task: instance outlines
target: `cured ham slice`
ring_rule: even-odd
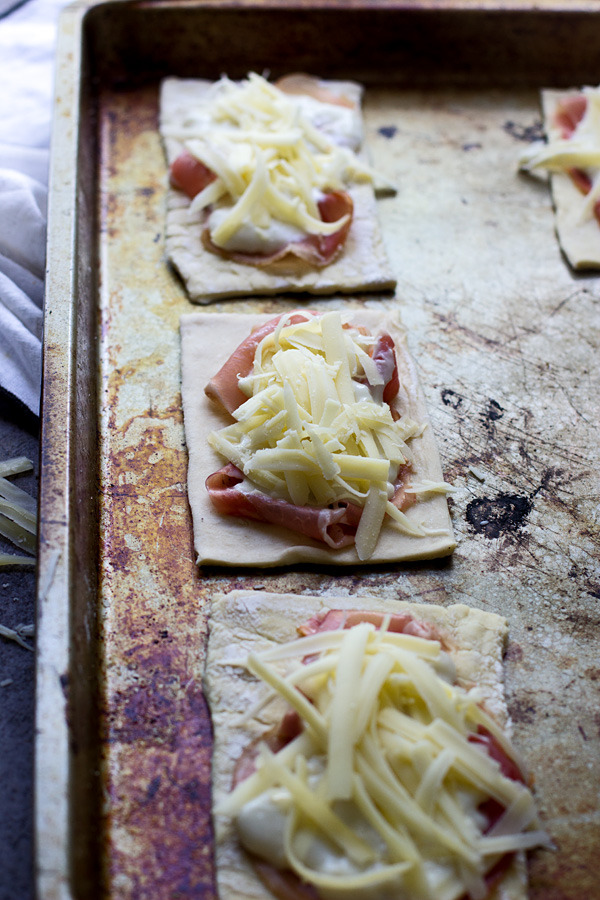
[[[321,611],[300,625],[297,630],[300,635],[305,636],[329,630],[335,630],[340,628],[349,629],[362,622],[368,622],[379,628],[386,617],[383,613],[366,610],[353,610],[331,609],[325,611]],[[389,617],[387,630],[394,633],[402,633],[433,640],[440,640],[439,631],[429,623],[418,621],[410,613],[395,613]]]
[[[274,85],[280,90],[290,95],[303,96],[309,96],[322,102],[346,107],[352,109],[356,107],[354,101],[343,93],[336,92],[321,81],[313,76],[302,73],[292,73],[277,80]]]
[[[295,874],[288,870],[280,870],[265,862],[256,859],[254,863],[256,873],[262,882],[272,895],[280,900],[318,900],[319,896],[316,890],[311,886],[301,882]]]
[[[525,783],[524,775],[514,759],[509,757],[492,734],[486,729],[481,726],[479,726],[476,734],[472,734],[469,738],[470,742],[477,744],[483,747],[489,756],[498,762],[501,770],[505,776],[513,780]]]
[[[399,382],[398,369],[394,342],[390,335],[386,332],[379,336],[373,352],[373,359],[382,378],[384,383],[384,387],[382,396],[383,402],[391,404],[397,395],[399,388]]]
[[[320,267],[328,265],[343,247],[351,225],[353,210],[353,202],[349,193],[339,191],[327,193],[317,202],[322,222],[332,222],[343,221],[339,229],[331,235],[307,234],[303,238],[286,242],[275,251],[269,254],[247,253],[225,249],[218,246],[211,240],[209,228],[205,227],[202,232],[202,242],[206,249],[222,257],[239,263],[266,268],[290,256],[296,257],[313,266]]]
[[[274,332],[281,320],[285,315],[287,324],[296,324],[308,320],[316,314],[312,311],[296,310],[290,313],[277,316],[258,327],[236,348],[228,359],[205,387],[205,393],[211,399],[221,404],[230,414],[248,398],[239,388],[238,380],[252,372],[255,350],[263,338]],[[398,393],[399,381],[394,341],[388,333],[384,333],[378,337],[373,353],[373,359],[383,379],[383,401],[390,405]]]
[[[214,507],[220,514],[250,519],[276,525],[326,544],[335,550],[354,544],[357,528],[363,511],[361,507],[347,501],[340,501],[330,507],[299,506],[254,490],[245,490],[240,488],[244,481],[244,472],[230,463],[207,478],[206,487]],[[393,502],[402,511],[406,510],[416,502],[416,497],[401,484],[394,495]]]
[[[240,490],[238,486],[244,482],[244,474],[231,463],[207,478],[206,485],[211,499],[217,511],[225,515],[232,515],[256,520],[280,526],[315,540],[322,541],[333,549],[338,549],[353,544],[362,509],[349,502],[339,502],[331,507],[319,508],[308,506],[298,506],[286,501],[271,497],[261,492]]]
[[[418,501],[416,495],[409,490],[408,484],[412,475],[412,469],[408,464],[400,468],[395,484],[395,490],[391,502],[401,511],[406,511]]]
[[[212,242],[208,225],[202,229],[202,241],[206,249],[225,258],[241,263],[262,267],[266,267],[291,255],[317,267],[328,265],[341,249],[346,241],[351,225],[354,207],[352,197],[346,191],[333,191],[323,194],[317,204],[322,221],[328,223],[341,222],[340,229],[329,235],[307,234],[302,238],[284,243],[275,251],[269,254],[247,253],[225,249]],[[171,186],[184,192],[190,201],[218,177],[207,166],[185,149],[173,162],[170,168],[170,180]]]
[[[342,222],[340,229],[329,235],[307,234],[301,239],[286,242],[275,251],[269,254],[247,253],[228,250],[218,246],[211,240],[209,228],[205,226],[202,231],[202,242],[206,249],[224,258],[231,259],[237,262],[262,267],[268,267],[290,255],[294,256],[310,264],[318,267],[328,265],[344,245],[350,229],[353,215],[353,202],[349,193],[342,191],[333,191],[325,194],[320,198],[317,204],[322,221],[327,223]],[[216,179],[216,175],[198,159],[187,151],[183,151],[173,162],[170,169],[170,182],[173,187],[184,192],[190,200]]]
[[[216,245],[211,239],[207,225],[202,231],[202,240],[206,249],[225,258],[251,265],[267,267],[289,255],[295,256],[314,266],[323,266],[328,265],[345,244],[351,224],[353,213],[353,202],[349,193],[342,191],[333,191],[325,194],[320,198],[317,204],[322,221],[327,223],[342,222],[339,230],[329,235],[308,234],[302,239],[286,242],[274,252],[269,254],[247,253],[227,250]],[[207,166],[185,149],[173,162],[170,168],[170,184],[176,189],[183,191],[190,200],[216,179],[216,175]]]
[[[555,126],[560,130],[562,138],[567,139],[571,137],[577,126],[585,114],[587,107],[587,99],[583,94],[575,93],[563,98],[558,102],[553,117]]]
[[[310,319],[315,312],[297,310],[290,313],[277,316],[258,327],[236,348],[228,359],[205,387],[205,393],[210,399],[222,405],[224,409],[232,414],[247,398],[239,388],[238,379],[249,374],[252,370],[256,348],[263,338],[274,332],[284,315],[288,324],[296,324]],[[384,402],[391,404],[398,392],[399,386],[398,370],[393,339],[386,333],[379,337],[373,353],[373,358],[384,381],[383,396]]]
[[[206,395],[211,399],[221,404],[228,412],[233,413],[247,398],[239,388],[238,383],[239,378],[248,375],[252,370],[256,348],[263,338],[274,332],[282,317],[280,314],[254,330],[238,346],[216,374],[211,378],[205,389]],[[297,311],[287,314],[288,324],[296,324],[309,319],[313,313],[301,311]]]
[[[173,188],[183,191],[190,200],[202,191],[205,187],[216,179],[215,174],[197,158],[185,150],[172,163],[170,169],[170,183]]]

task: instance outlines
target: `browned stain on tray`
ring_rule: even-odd
[[[172,449],[164,434],[181,425],[178,409],[166,409],[158,416],[154,410],[123,424],[120,436],[126,447],[109,455],[110,484],[107,488],[104,551],[110,562],[105,574],[104,593],[115,600],[105,618],[105,639],[111,643],[111,658],[106,660],[105,730],[109,804],[108,832],[108,875],[117,890],[134,896],[204,896],[212,881],[210,842],[210,724],[200,682],[202,624],[199,619],[202,596],[194,566],[185,489],[185,452]],[[153,560],[187,559],[187,565],[157,566]],[[132,433],[136,435],[135,448],[131,450]]]
[[[202,611],[205,593],[195,568],[186,490],[186,455],[179,395],[168,372],[175,366],[178,313],[171,277],[160,255],[162,172],[156,142],[154,91],[132,106],[127,95],[111,96],[101,128],[105,166],[102,172],[102,243],[105,249],[106,292],[102,310],[102,353],[104,417],[102,556],[105,661],[104,710],[106,817],[106,872],[109,894],[136,897],[208,897],[212,883],[210,804],[210,722],[200,684],[205,620]]]

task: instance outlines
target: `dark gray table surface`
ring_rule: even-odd
[[[0,900],[32,900],[34,893],[32,838],[32,788],[34,733],[34,696],[35,654],[0,636]],[[34,473],[25,473],[10,479],[31,494],[37,496],[39,440],[37,419],[7,397],[0,395],[0,460],[25,455],[34,462]],[[0,567],[0,623],[13,628],[20,624],[33,624],[35,620],[35,568]],[[13,545],[0,539],[0,550],[17,552]]]

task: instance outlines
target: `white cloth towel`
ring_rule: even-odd
[[[0,388],[14,395],[35,414],[40,413],[42,320],[47,214],[47,188],[55,45],[58,15],[66,0],[29,0],[0,17],[0,83],[5,87],[0,94]]]
[[[45,249],[47,192],[45,186],[28,175],[14,169],[0,168],[0,382],[5,389],[16,396],[34,412],[39,410],[41,367],[42,312]]]

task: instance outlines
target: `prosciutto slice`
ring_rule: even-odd
[[[306,95],[323,102],[346,107],[351,109],[356,106],[351,99],[342,94],[338,94],[324,85],[319,79],[304,73],[293,73],[282,77],[275,82],[275,86],[283,92],[289,95]]]
[[[351,628],[361,623],[366,622],[373,624],[376,628],[380,627],[385,618],[383,613],[361,610],[354,610],[350,611],[338,609],[319,612],[297,628],[299,635],[306,636],[325,631]],[[430,640],[441,640],[440,635],[431,624],[415,620],[409,613],[398,613],[391,616],[387,630],[393,633],[402,633]]]
[[[399,468],[395,486],[395,491],[391,501],[399,510],[404,512],[416,503],[416,495],[407,489],[407,482],[411,476],[412,470],[411,466],[407,464]]]
[[[315,313],[311,310],[295,310],[288,314],[283,314],[269,320],[260,327],[255,329],[234,351],[218,372],[212,377],[205,389],[205,393],[209,398],[223,406],[228,412],[233,413],[247,398],[239,388],[237,380],[251,373],[256,349],[261,340],[274,331],[284,315],[287,315],[287,324],[297,324],[303,321],[308,321]],[[389,333],[382,333],[378,338],[373,351],[373,359],[384,382],[383,393],[383,402],[391,404],[399,391],[399,381],[394,342]]]
[[[373,358],[379,373],[382,377],[384,382],[383,396],[382,398],[384,403],[391,404],[394,399],[397,395],[399,388],[399,380],[394,341],[388,333],[385,332],[378,336],[377,342],[373,351]]]
[[[235,350],[205,388],[205,392],[208,397],[223,406],[230,414],[248,399],[239,388],[238,383],[239,378],[247,376],[253,369],[255,352],[260,341],[275,330],[284,313],[268,321],[260,327],[255,329]],[[313,314],[311,311],[295,311],[287,315],[289,324],[296,324],[311,318]]]
[[[216,175],[198,159],[185,149],[173,162],[170,169],[170,183],[173,188],[183,191],[191,200],[208,185],[216,179]]]
[[[479,726],[477,733],[469,735],[469,741],[478,745],[485,749],[489,756],[498,763],[503,774],[507,777],[515,781],[525,783],[525,779],[521,771],[514,760],[508,756],[492,734],[482,726]],[[492,821],[490,825],[495,824]]]
[[[275,498],[256,490],[244,490],[241,486],[245,478],[244,473],[231,462],[206,478],[205,484],[211,501],[220,514],[250,519],[276,525],[321,542],[336,550],[354,544],[357,530],[363,508],[348,501],[341,501],[326,507],[300,506],[283,499]],[[403,486],[398,486],[393,501],[403,512],[416,501],[415,495],[407,492]]]
[[[584,116],[587,108],[587,99],[584,94],[577,93],[564,98],[558,103],[553,117],[554,125],[559,128],[563,139],[569,139]]]
[[[216,509],[223,514],[248,518],[284,527],[305,536],[325,543],[333,549],[338,549],[353,544],[362,509],[349,502],[341,501],[331,506],[323,508],[295,505],[287,501],[275,498],[257,491],[240,491],[239,486],[244,480],[243,472],[230,463],[206,479],[206,486],[211,500]]]

